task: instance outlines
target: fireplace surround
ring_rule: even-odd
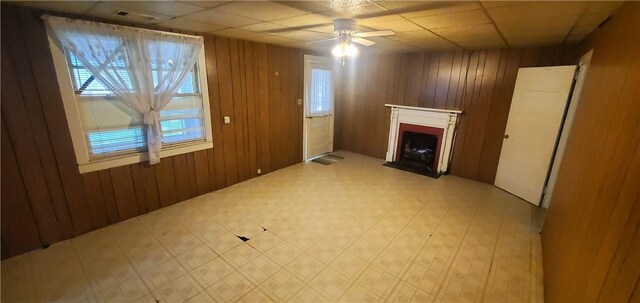
[[[434,158],[430,166],[431,170],[442,175],[448,171],[452,148],[458,116],[462,113],[461,111],[414,107],[408,106],[389,104],[384,105],[391,108],[389,136],[388,147],[386,155],[386,161],[391,162],[400,161],[404,149],[403,142],[403,137],[407,132],[421,134],[430,135],[437,138],[437,143],[433,152]]]

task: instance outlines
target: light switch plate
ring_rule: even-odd
[[[224,116],[223,119],[224,124],[230,124],[231,122],[231,120],[229,116]]]

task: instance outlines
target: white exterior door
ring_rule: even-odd
[[[576,66],[520,68],[517,77],[495,180],[495,185],[535,205],[539,205],[552,157],[559,133],[565,109],[572,86]]]
[[[304,78],[305,84],[304,103],[304,121],[303,160],[307,160],[323,154],[328,153],[333,151],[334,108],[334,62],[331,58],[305,55],[305,63]]]

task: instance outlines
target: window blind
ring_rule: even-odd
[[[137,112],[124,103],[116,99],[98,80],[93,78],[91,74],[70,51],[67,55],[81,120],[87,143],[90,158],[99,158],[145,150],[147,141],[142,116]],[[173,99],[160,113],[161,126],[163,145],[168,146],[188,142],[205,141],[204,119],[202,105],[202,97],[199,90],[196,65],[184,80]],[[152,71],[155,84],[163,71],[155,67]],[[126,66],[122,63],[122,71],[121,76],[130,83]]]

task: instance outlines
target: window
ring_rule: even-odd
[[[90,158],[108,157],[119,153],[144,150],[146,146],[146,136],[141,115],[118,100],[91,73],[73,53],[67,50],[66,55],[74,88],[75,98],[81,114],[83,127],[85,131]],[[204,141],[204,127],[202,111],[202,102],[198,83],[197,64],[187,76],[178,90],[177,94],[165,109],[160,113],[162,137],[164,145],[193,141]],[[121,59],[120,64],[123,70],[122,77],[131,82],[125,69],[124,63]],[[154,79],[154,85],[157,85],[158,69],[153,69]]]
[[[55,42],[49,38],[67,116],[81,173],[127,164],[144,161],[147,148],[147,133],[142,115],[119,99],[98,79],[93,76],[91,72],[73,52],[67,49],[61,50]],[[162,147],[161,156],[168,156],[212,147],[210,129],[210,120],[206,80],[206,75],[202,69],[205,65],[202,50],[197,62],[181,83],[175,95],[159,113]],[[128,76],[131,68],[120,58],[111,63],[118,70],[117,74],[125,81],[127,86],[133,88],[132,79]],[[158,80],[166,71],[155,65],[151,65],[154,86],[158,86]]]
[[[324,116],[332,113],[332,107],[331,109],[333,95],[332,84],[332,75],[331,70],[316,68],[311,68],[311,75],[310,100],[308,107],[307,116],[308,117]]]

